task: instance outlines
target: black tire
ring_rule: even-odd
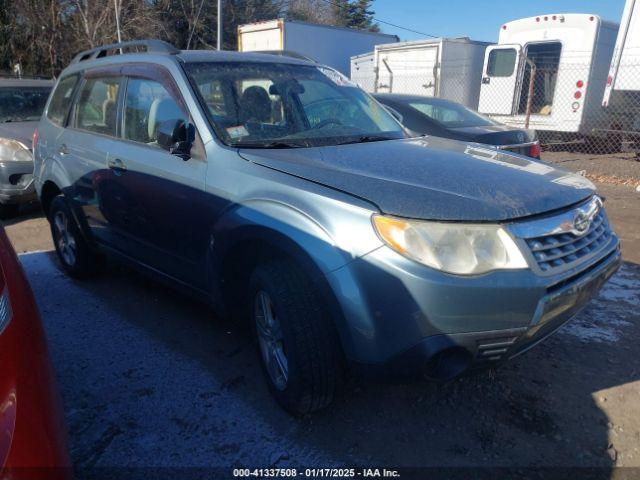
[[[19,211],[19,204],[0,204],[0,219],[5,220],[11,219],[18,215]]]
[[[48,219],[49,218],[52,236],[58,258],[65,272],[70,276],[74,278],[87,278],[96,274],[99,270],[103,262],[101,257],[92,252],[80,230],[68,204],[63,195],[59,195],[51,202]],[[70,256],[65,244],[68,248],[73,242],[73,256]],[[62,222],[66,225],[63,233],[58,222]]]
[[[295,415],[300,415],[321,409],[331,403],[342,376],[341,351],[338,338],[332,319],[325,313],[314,287],[307,277],[294,262],[287,260],[273,260],[258,266],[251,276],[249,292],[250,317],[258,339],[260,359],[271,393],[285,410]],[[256,307],[261,292],[266,293],[270,299],[273,310],[281,327],[281,341],[288,365],[288,375],[285,386],[277,385],[269,371],[260,343]]]

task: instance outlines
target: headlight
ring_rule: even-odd
[[[28,148],[19,141],[10,139],[0,138],[0,161],[32,161],[33,158],[31,153]]]
[[[430,267],[453,274],[466,275],[480,274],[499,269],[523,269],[528,268],[527,262],[510,234],[501,225],[464,224],[406,220],[398,218],[374,215],[373,220],[374,227],[383,241],[394,250],[405,256]]]

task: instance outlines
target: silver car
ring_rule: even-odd
[[[31,79],[5,78],[0,77],[0,218],[8,218],[18,213],[19,205],[37,199],[33,185],[33,160],[31,151],[32,137],[45,106],[48,97],[54,82],[49,80]]]

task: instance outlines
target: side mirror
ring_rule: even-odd
[[[162,148],[179,157],[184,160],[188,160],[195,135],[195,130],[193,126],[183,120],[177,119],[173,119],[162,122],[159,126],[157,132],[157,142]]]

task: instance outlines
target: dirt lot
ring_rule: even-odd
[[[281,411],[269,397],[251,341],[222,319],[215,319],[204,306],[121,267],[112,267],[102,277],[86,282],[72,281],[61,273],[52,253],[48,225],[35,211],[9,223],[7,232],[21,256],[41,310],[65,404],[72,459],[81,470],[108,467],[178,467],[300,465],[316,467],[361,465],[462,467],[495,466],[597,467],[597,478],[632,478],[640,473],[640,194],[634,188],[640,181],[640,164],[629,158],[615,159],[554,153],[546,158],[573,170],[587,170],[587,176],[608,174],[638,182],[633,185],[602,177],[597,185],[607,200],[608,213],[623,242],[624,267],[581,314],[556,335],[503,368],[440,386],[428,384],[390,385],[351,380],[333,406],[313,416],[295,420]],[[230,470],[222,470],[215,478],[230,477]],[[138,470],[140,477],[154,478],[148,471]],[[613,470],[615,466],[634,466],[633,470]],[[187,478],[186,470],[173,478]],[[583,479],[590,472],[573,473]]]

